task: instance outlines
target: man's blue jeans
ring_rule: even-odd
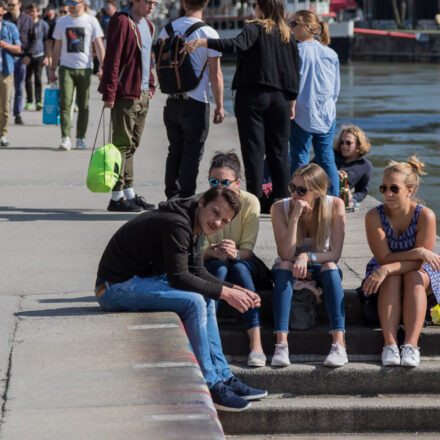
[[[253,262],[249,260],[241,260],[237,262],[234,262],[230,260],[210,259],[205,264],[206,269],[213,275],[219,279],[226,280],[234,284],[255,292],[255,289],[252,277],[257,274],[257,268]],[[259,307],[249,309],[243,315],[245,320],[246,330],[260,326],[259,315]]]
[[[314,162],[321,166],[327,174],[329,178],[329,194],[335,196],[339,196],[339,180],[338,171],[336,166],[333,145],[333,140],[336,123],[336,119],[332,124],[331,128],[327,133],[323,134],[310,133],[304,130],[293,120],[291,122],[290,146],[291,174],[297,169],[309,163],[309,156],[311,143],[313,143],[315,158]]]
[[[233,376],[225,359],[222,350],[216,317],[215,304],[214,300],[207,305],[204,297],[200,294],[193,292],[175,289],[170,286],[166,275],[147,278],[142,278],[135,276],[127,281],[111,285],[107,285],[107,289],[98,301],[103,310],[108,311],[172,311],[178,314],[182,321],[195,355],[199,363],[207,384],[210,389],[220,380],[225,381]]]
[[[345,331],[345,313],[344,292],[342,286],[342,273],[340,269],[333,269],[321,271],[322,264],[311,264],[308,269],[311,271],[312,277],[318,284],[323,287],[325,302],[330,322],[330,331],[338,330]],[[274,327],[275,332],[288,332],[289,328],[289,320],[294,278],[291,270],[281,269],[273,269],[274,286],[273,297]]]
[[[22,62],[21,56],[14,61],[14,86],[15,90],[14,99],[13,113],[14,117],[21,114],[22,108],[24,90],[24,86],[26,73],[26,66]]]

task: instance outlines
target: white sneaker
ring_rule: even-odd
[[[397,346],[398,345],[393,344],[392,345],[386,346],[383,347],[382,355],[381,356],[383,365],[386,366],[395,366],[400,365],[401,362],[399,350]]]
[[[341,346],[337,341],[336,343],[332,344],[331,349],[329,353],[324,361],[324,365],[331,367],[341,367],[347,363],[348,363],[347,353],[345,347]]]
[[[3,147],[7,147],[9,145],[9,141],[7,137],[6,136],[2,136],[0,140],[0,145]]]
[[[281,344],[275,344],[275,351],[271,361],[271,366],[284,367],[290,365],[289,354],[289,350],[288,346],[283,343],[279,343]]]
[[[266,364],[266,357],[264,353],[259,352],[255,351],[251,351],[248,356],[247,363],[248,366],[257,367],[264,367]]]
[[[76,149],[78,149],[82,150],[86,149],[86,145],[83,139],[77,139],[76,144]]]
[[[63,137],[61,142],[59,146],[59,149],[67,151],[71,150],[71,142],[69,137]]]
[[[400,347],[401,349],[401,366],[408,367],[416,367],[419,365],[420,359],[420,351],[419,347],[415,347],[409,344],[405,344]]]

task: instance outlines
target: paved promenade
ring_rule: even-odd
[[[106,209],[110,195],[89,193],[85,181],[91,148],[101,109],[101,102],[95,78],[92,88],[90,121],[87,139],[88,151],[58,151],[60,127],[41,125],[42,112],[23,112],[25,127],[11,126],[9,131],[10,147],[0,150],[2,196],[0,200],[0,390],[1,410],[0,439],[79,439],[195,438],[190,425],[204,420],[200,413],[187,410],[187,417],[171,417],[181,405],[178,398],[174,399],[174,409],[167,407],[173,401],[171,392],[164,398],[160,384],[170,381],[178,388],[177,378],[138,372],[133,366],[163,361],[167,350],[178,350],[187,343],[176,332],[176,347],[170,347],[164,333],[178,331],[178,321],[170,314],[164,314],[160,326],[150,317],[140,314],[108,315],[101,313],[92,295],[98,261],[105,245],[116,229],[135,214],[109,213]],[[164,97],[158,93],[152,102],[141,146],[135,156],[135,190],[149,201],[157,203],[164,199],[163,187],[167,142],[162,116]],[[348,289],[359,286],[370,253],[365,238],[363,220],[365,210],[377,203],[369,198],[358,212],[348,215],[346,240],[341,266],[344,273],[344,287]],[[198,191],[207,189],[208,162],[216,150],[239,149],[238,136],[234,117],[228,117],[219,127],[212,124],[198,180]],[[275,256],[275,248],[269,217],[263,215],[257,253],[270,265]],[[194,370],[182,379],[195,385],[189,392],[202,397],[207,393]],[[210,434],[200,432],[199,438],[222,438],[220,428],[213,422]],[[190,362],[187,350],[176,362]],[[144,325],[155,331],[151,333],[135,332]],[[208,412],[205,420],[215,420],[215,413]],[[158,413],[168,414],[160,419]],[[175,437],[169,432],[172,425]]]

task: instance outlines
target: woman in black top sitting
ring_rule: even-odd
[[[288,156],[288,140],[290,132],[290,121],[294,116],[295,102],[299,87],[299,62],[297,46],[286,22],[283,0],[259,0],[254,5],[255,19],[248,21],[240,34],[233,39],[195,39],[185,43],[185,50],[191,53],[199,47],[206,47],[223,52],[237,54],[237,67],[231,89],[236,90],[235,109],[245,170],[247,190],[258,197],[261,201],[263,194],[262,190],[265,154],[268,162],[273,184],[272,199],[289,197],[288,185],[290,176]]]
[[[341,181],[347,176],[349,191],[349,198],[357,203],[361,202],[367,196],[371,176],[373,173],[373,167],[370,161],[363,157],[371,151],[371,146],[366,135],[363,130],[356,126],[341,126],[341,131],[334,145],[335,159]]]

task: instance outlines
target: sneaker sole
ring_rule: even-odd
[[[232,412],[239,412],[248,409],[251,405],[251,403],[249,402],[247,403],[249,404],[242,408],[233,408],[224,406],[214,403],[215,408],[218,410]]]
[[[401,364],[400,360],[396,362],[384,362],[382,361],[383,366],[399,366]]]
[[[292,364],[290,362],[288,363],[274,362],[272,360],[271,365],[271,366],[278,367],[286,367]]]
[[[328,367],[333,367],[335,368],[342,367],[348,363],[348,360],[347,362],[335,364],[335,363],[325,362],[322,364]]]
[[[414,368],[418,366],[419,364],[420,363],[414,364],[403,363],[399,364],[403,367],[408,368]]]
[[[268,393],[266,390],[265,393],[257,394],[259,395],[245,396],[239,396],[243,399],[248,401],[259,400],[263,398],[267,397]]]
[[[247,365],[253,367],[262,367],[266,366],[266,361],[254,360],[252,361],[247,361]]]
[[[69,151],[72,149],[69,147],[61,146],[60,144],[59,148],[60,150],[65,151]]]

